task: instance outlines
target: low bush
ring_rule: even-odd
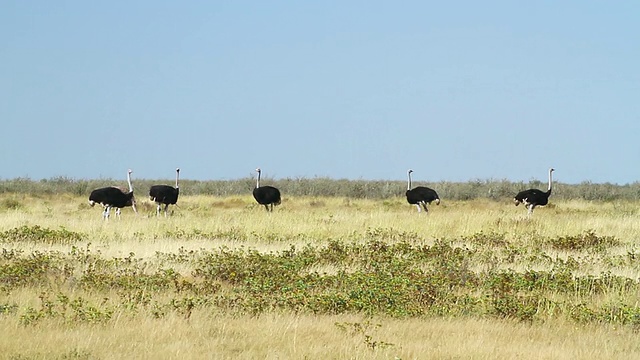
[[[63,227],[59,229],[52,229],[40,227],[39,225],[29,226],[25,225],[20,227],[11,229],[0,233],[0,242],[9,243],[30,242],[52,244],[72,244],[80,241],[86,238],[86,235],[78,232],[69,231]]]

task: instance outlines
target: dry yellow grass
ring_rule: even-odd
[[[285,198],[283,204],[272,213],[268,213],[249,196],[224,198],[204,196],[182,196],[172,218],[155,217],[155,205],[146,199],[138,199],[139,215],[135,215],[130,208],[123,209],[121,220],[112,215],[110,221],[103,221],[100,207],[89,207],[85,198],[65,195],[61,198],[9,195],[21,204],[21,208],[0,210],[0,231],[26,225],[36,225],[53,229],[64,228],[68,230],[87,234],[93,249],[102,251],[106,256],[126,256],[132,252],[138,257],[145,257],[159,252],[174,252],[181,248],[192,250],[224,246],[234,248],[239,246],[255,248],[261,251],[275,251],[295,245],[300,248],[307,244],[323,244],[329,239],[365,240],[367,231],[386,230],[415,234],[418,242],[430,243],[436,239],[455,240],[482,232],[503,234],[508,240],[535,241],[542,238],[575,235],[591,230],[601,236],[614,236],[626,245],[616,250],[622,253],[638,245],[640,230],[640,205],[633,203],[598,203],[583,201],[555,202],[545,208],[536,209],[532,218],[528,218],[524,208],[514,206],[510,201],[498,202],[487,200],[444,202],[438,206],[432,204],[429,214],[419,213],[402,198],[383,200],[366,200],[339,198]],[[21,248],[28,251],[69,248],[55,245],[31,244],[20,244]],[[567,257],[567,253],[557,252],[556,256]],[[621,274],[636,275],[627,273],[625,269],[620,269]],[[6,248],[15,246],[7,243]]]
[[[639,359],[640,351],[637,335],[631,329],[608,326],[579,326],[558,320],[542,324],[525,324],[489,319],[413,319],[363,318],[356,315],[320,316],[271,313],[257,317],[232,316],[198,310],[188,319],[176,314],[157,319],[121,313],[105,325],[70,324],[47,318],[34,326],[23,326],[13,318],[0,316],[0,358],[27,359],[75,358],[104,359],[501,359]],[[322,244],[331,239],[366,240],[367,231],[384,230],[416,234],[419,242],[431,243],[436,239],[455,240],[482,232],[505,234],[507,239],[528,242],[538,238],[581,234],[587,230],[619,239],[624,243],[617,251],[637,248],[640,229],[638,203],[554,202],[546,208],[538,208],[529,220],[525,209],[506,202],[479,200],[432,205],[429,214],[420,214],[402,198],[386,200],[359,200],[340,198],[288,198],[272,213],[265,212],[250,196],[221,198],[202,196],[182,196],[173,216],[156,218],[154,205],[144,199],[138,199],[140,214],[136,217],[130,209],[124,209],[121,219],[102,220],[99,207],[89,208],[84,197],[64,196],[60,198],[4,195],[20,205],[0,210],[0,232],[25,225],[68,230],[87,234],[88,241],[75,245],[83,247],[90,243],[92,251],[99,251],[106,257],[123,257],[133,252],[137,258],[151,257],[157,252],[174,253],[181,249],[192,250],[242,246],[264,251],[277,251],[293,245]],[[23,307],[37,305],[38,289],[29,289],[0,295],[0,303],[12,301]],[[40,243],[0,244],[3,249],[19,248],[27,252],[38,250],[60,250],[67,253],[72,245],[48,245]],[[342,330],[337,324],[371,324],[366,331],[358,332]],[[620,269],[626,276],[637,279],[640,275],[634,269]]]
[[[112,214],[110,221],[102,221],[100,207],[89,208],[85,198],[66,195],[61,198],[38,198],[27,196],[11,196],[22,204],[19,209],[0,209],[0,230],[31,224],[52,228],[64,227],[69,230],[87,233],[97,241],[104,240],[111,242],[135,240],[145,241],[165,237],[168,232],[195,229],[205,233],[236,230],[252,241],[266,242],[264,234],[274,234],[289,243],[300,237],[304,242],[334,238],[343,238],[377,228],[417,233],[420,237],[429,239],[469,236],[479,232],[498,232],[517,237],[533,233],[540,236],[557,236],[582,233],[586,230],[594,230],[599,234],[613,236],[627,243],[635,243],[640,233],[640,223],[636,220],[640,213],[640,207],[634,203],[599,203],[580,201],[553,203],[545,208],[538,208],[531,219],[527,218],[525,208],[513,206],[511,202],[496,202],[488,200],[445,202],[438,206],[432,204],[430,214],[418,214],[415,207],[407,204],[402,197],[386,200],[358,200],[342,198],[286,198],[281,206],[270,214],[256,204],[250,196],[222,198],[203,196],[182,196],[172,218],[156,218],[154,205],[145,199],[138,199],[140,214],[136,216],[129,207],[124,209],[120,221]]]
[[[122,317],[107,325],[78,325],[70,326],[53,321],[40,323],[37,327],[15,325],[0,318],[0,329],[5,336],[0,337],[1,358],[40,359],[70,358],[105,359],[485,359],[489,360],[510,359],[640,359],[640,346],[637,341],[637,334],[627,329],[616,329],[612,327],[582,327],[558,322],[541,325],[529,325],[497,320],[467,319],[408,319],[364,318],[352,315],[336,316],[317,316],[277,313],[256,317],[232,317],[222,314],[194,313],[188,321],[177,315],[160,320]],[[362,325],[363,331],[354,331],[353,323]]]

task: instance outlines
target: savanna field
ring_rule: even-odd
[[[556,185],[548,206],[536,208],[531,218],[522,206],[515,207],[511,199],[516,192],[529,187],[546,188],[545,182],[472,181],[467,183],[414,183],[436,188],[442,200],[440,205],[431,204],[429,213],[420,213],[403,198],[406,184],[401,181],[359,181],[318,179],[262,180],[281,189],[284,201],[270,214],[251,197],[253,178],[230,181],[182,181],[178,207],[170,207],[170,217],[156,217],[156,206],[146,196],[151,183],[173,183],[169,180],[133,180],[139,214],[123,208],[121,218],[102,219],[100,206],[90,207],[86,199],[91,189],[107,185],[127,185],[121,180],[75,180],[59,178],[40,181],[20,179],[0,181],[0,358],[7,359],[640,359],[640,184],[624,185],[598,184]]]

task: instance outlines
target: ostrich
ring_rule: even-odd
[[[257,180],[256,187],[253,191],[253,195],[255,199],[259,204],[264,205],[267,211],[273,211],[273,206],[281,204],[281,196],[280,191],[276,188],[272,186],[260,186],[261,168],[256,168],[257,176]]]
[[[97,203],[101,204],[104,208],[103,215],[104,219],[108,220],[111,208],[116,208],[116,214],[120,219],[121,208],[131,206],[135,213],[137,214],[137,210],[135,206],[135,199],[130,175],[132,171],[130,168],[127,173],[127,179],[129,187],[129,192],[126,192],[126,189],[122,189],[114,186],[96,189],[92,191],[89,197],[89,205],[93,207]]]
[[[410,169],[408,171],[408,184],[406,193],[406,197],[409,204],[415,204],[419,212],[421,212],[421,207],[424,208],[425,212],[428,212],[427,204],[432,203],[430,202],[435,201],[438,206],[440,202],[439,197],[435,190],[423,186],[419,186],[413,189],[411,187],[411,173],[414,171]]]
[[[163,203],[164,205],[164,214],[166,218],[168,206],[172,204],[175,205],[177,202],[179,194],[179,173],[180,169],[177,167],[176,172],[175,188],[171,186],[167,185],[155,185],[151,186],[149,193],[150,199],[157,204],[157,216],[159,216]]]
[[[528,215],[531,216],[535,207],[547,205],[549,197],[552,191],[552,174],[555,169],[550,167],[548,177],[549,182],[548,186],[548,190],[544,192],[538,189],[530,189],[519,192],[514,198],[515,205],[517,206],[522,202],[528,209]]]

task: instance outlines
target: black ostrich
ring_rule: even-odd
[[[167,185],[155,185],[151,186],[149,193],[150,199],[157,204],[157,216],[159,216],[163,203],[164,205],[164,214],[167,218],[167,210],[169,205],[176,205],[179,195],[179,175],[180,169],[177,167],[176,172],[175,188],[171,186]]]
[[[90,206],[94,206],[96,203],[100,204],[104,207],[103,216],[105,220],[108,220],[111,208],[116,208],[116,214],[120,219],[121,208],[131,206],[135,213],[137,214],[133,189],[130,175],[132,171],[130,168],[127,173],[127,179],[129,187],[129,191],[128,192],[124,189],[115,186],[100,188],[92,191],[89,197],[89,202]]]
[[[425,212],[428,212],[427,204],[431,203],[433,200],[438,206],[440,202],[439,197],[435,190],[423,186],[419,186],[413,189],[411,187],[411,173],[414,171],[410,169],[408,171],[408,184],[406,193],[406,197],[409,204],[414,204],[417,206],[418,212],[421,212],[421,207],[424,208]]]
[[[538,189],[530,189],[519,192],[514,198],[515,205],[517,206],[522,202],[528,209],[528,215],[531,216],[535,207],[547,205],[549,197],[552,191],[552,174],[555,169],[550,167],[548,178],[549,182],[548,186],[548,190],[544,192]]]
[[[264,205],[267,211],[273,211],[273,206],[281,204],[281,196],[280,191],[276,188],[272,186],[260,186],[261,168],[256,168],[257,176],[257,180],[256,187],[253,191],[253,195],[255,199],[259,204]]]

